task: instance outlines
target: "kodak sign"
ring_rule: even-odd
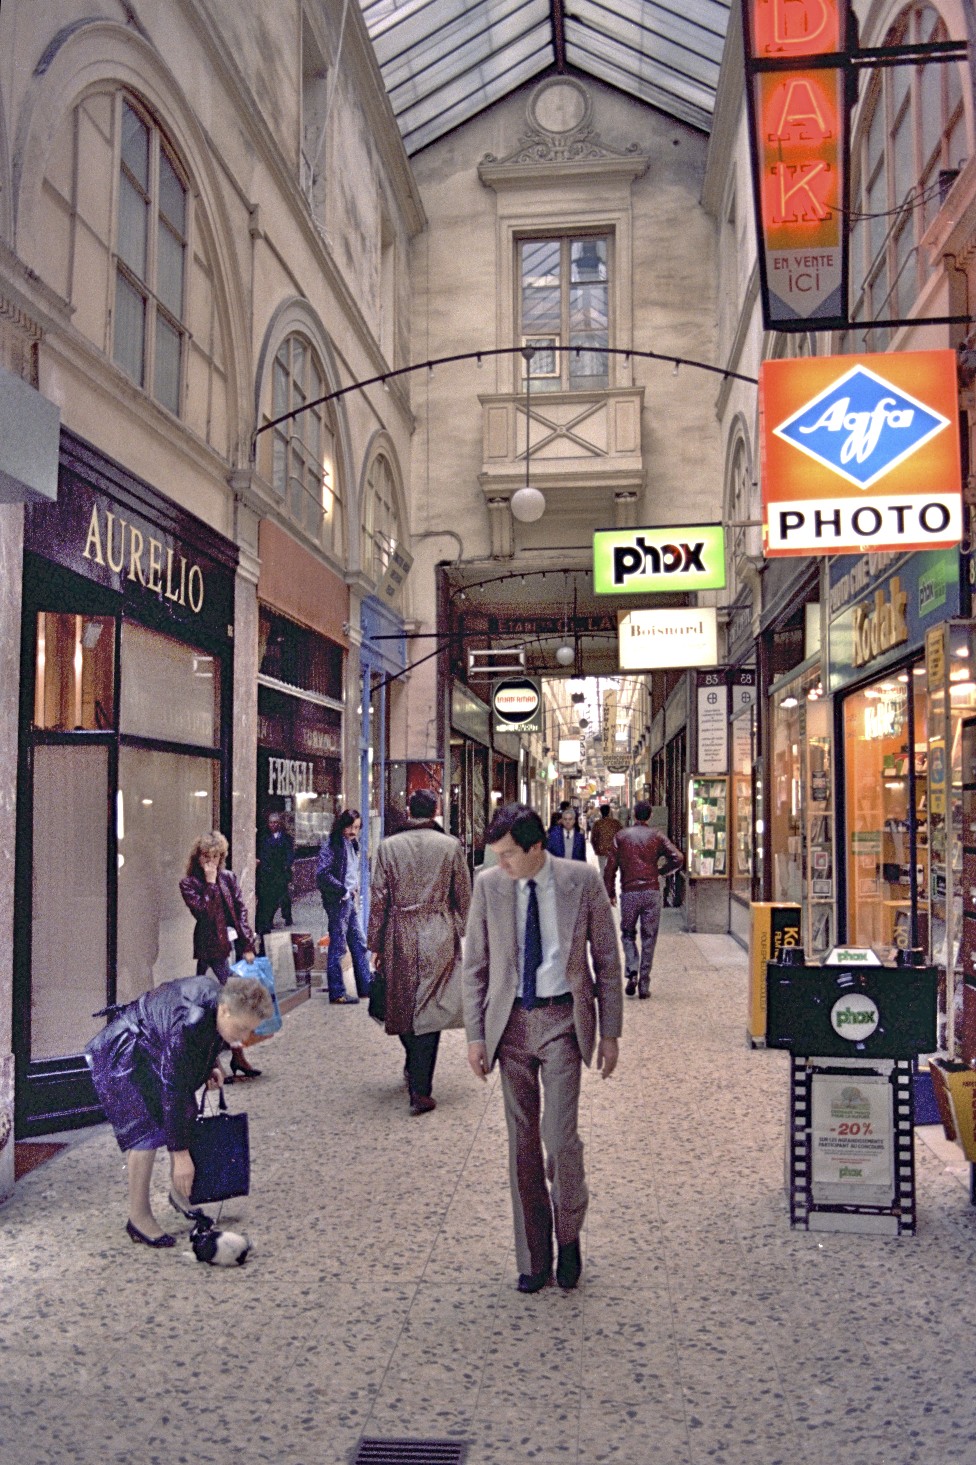
[[[767,329],[785,330],[846,324],[846,233],[844,226],[846,187],[847,111],[845,97],[846,0],[743,0],[755,201],[760,253],[764,323]]]
[[[961,465],[955,354],[950,350],[767,361],[760,368],[760,408],[764,542],[767,557],[950,548],[962,538]]]

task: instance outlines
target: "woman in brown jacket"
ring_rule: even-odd
[[[231,952],[253,963],[256,943],[237,877],[224,867],[229,847],[226,838],[218,831],[209,831],[194,842],[189,854],[186,875],[180,882],[180,894],[194,918],[193,954],[196,959],[196,975],[203,976],[209,969],[222,987],[231,975]],[[242,1044],[234,1046],[231,1061],[231,1073],[246,1078],[258,1077],[261,1071],[253,1067],[244,1056]]]

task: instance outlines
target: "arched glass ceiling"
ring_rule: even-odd
[[[407,151],[412,155],[537,75],[566,67],[598,79],[704,132],[709,130],[729,10],[728,0],[608,0],[391,0],[359,0]]]

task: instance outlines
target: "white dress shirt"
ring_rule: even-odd
[[[536,976],[536,993],[538,997],[551,997],[568,993],[570,989],[566,976],[566,960],[559,931],[553,870],[553,858],[547,851],[542,868],[534,877],[539,911],[543,959]],[[524,957],[526,922],[529,898],[528,879],[518,879],[516,883],[516,925],[520,996],[522,989],[522,972]],[[564,933],[567,942],[571,933]]]

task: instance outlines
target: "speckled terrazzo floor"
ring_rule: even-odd
[[[650,1002],[628,1001],[621,1067],[610,1083],[587,1074],[582,1113],[592,1198],[584,1240],[586,1271],[578,1293],[516,1294],[500,1087],[478,1085],[467,1070],[461,1033],[445,1037],[435,1084],[437,1113],[411,1119],[401,1083],[401,1047],[370,1022],[363,1006],[334,1010],[318,995],[289,1015],[283,1034],[259,1050],[265,1077],[228,1095],[251,1113],[254,1183],[251,1199],[227,1205],[256,1247],[244,1270],[220,1271],[195,1264],[185,1247],[154,1254],[125,1240],[123,1162],[107,1129],[91,1130],[22,1181],[0,1216],[0,1459],[13,1465],[239,1465],[345,1465],[362,1437],[457,1437],[470,1441],[468,1465],[604,1465],[915,1465],[976,1460],[970,1333],[976,1247],[976,1222],[957,1162],[918,1142],[919,1235],[902,1241],[790,1232],[782,1187],[787,1069],[785,1055],[745,1047],[745,957],[729,938],[681,935],[666,911]],[[157,1170],[158,1214],[169,1222],[162,1163]]]

